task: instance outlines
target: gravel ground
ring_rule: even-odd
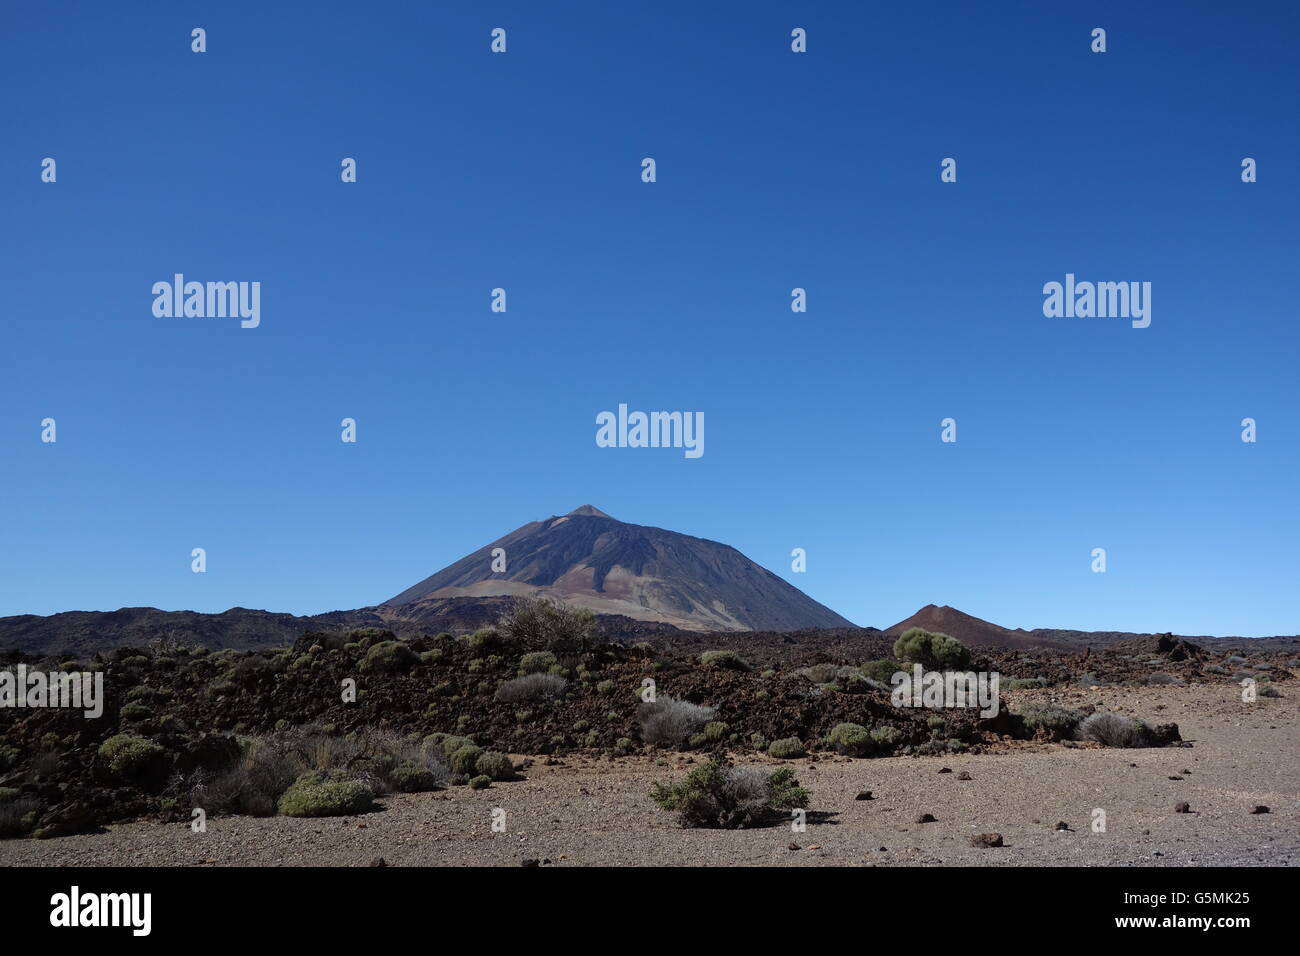
[[[684,755],[619,759],[566,758],[557,766],[530,766],[526,779],[475,792],[461,786],[443,793],[385,796],[382,810],[355,817],[319,820],[231,817],[209,819],[207,833],[193,834],[187,824],[134,823],[114,826],[106,833],[47,840],[0,841],[0,865],[96,865],[367,865],[380,856],[390,865],[517,865],[529,857],[558,865],[1214,865],[1300,865],[1300,691],[1284,687],[1284,697],[1244,704],[1235,685],[1021,693],[1074,706],[1097,703],[1156,722],[1176,721],[1192,748],[1114,750],[1015,744],[1004,752],[970,756],[852,760],[835,757],[791,762],[812,795],[807,832],[792,832],[789,824],[748,831],[683,830],[646,797],[652,782],[678,776],[699,759]],[[969,846],[972,833],[1001,832],[1006,846],[987,849]],[[1090,830],[1094,807],[1106,810],[1106,832]],[[492,832],[492,814],[504,809],[506,832]],[[921,813],[931,813],[938,822],[916,824]],[[1179,801],[1190,803],[1191,814],[1173,811]],[[873,791],[872,801],[854,799],[863,790]],[[1250,814],[1260,803],[1271,808],[1268,814]],[[1071,832],[1055,831],[1058,820],[1070,824]]]

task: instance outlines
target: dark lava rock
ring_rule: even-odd
[[[1264,805],[1257,805],[1251,810],[1251,814],[1266,814],[1271,812],[1269,807]]]
[[[973,779],[971,775],[967,771],[963,771],[956,776],[958,780],[968,781]]]
[[[867,790],[861,791],[855,796],[855,800],[862,801],[875,799],[873,797],[872,791]]]
[[[1058,821],[1054,829],[1057,831],[1070,831],[1070,827],[1068,823],[1064,821]]]
[[[975,834],[970,837],[970,845],[974,847],[991,848],[1004,846],[1002,834],[998,833],[984,833],[982,834]]]
[[[1185,802],[1180,802],[1175,805],[1174,810],[1177,813],[1189,813],[1191,812],[1189,803]]]
[[[936,818],[931,813],[923,813],[916,818],[916,823],[921,824],[937,822]]]

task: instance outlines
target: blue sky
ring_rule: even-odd
[[[274,12],[262,3],[9,4],[0,27],[6,130],[0,158],[1,384],[0,615],[143,605],[215,611],[236,605],[305,613],[375,604],[518,525],[590,502],[619,518],[727,542],[857,623],[886,627],[932,601],[1011,626],[1259,635],[1296,632],[1297,296],[1299,8],[1292,4],[825,4],[313,4]],[[1152,326],[1134,330],[1125,319],[1044,318],[1042,285],[1065,277],[1152,282]],[[180,271],[193,280],[262,282],[261,327],[243,330],[235,319],[154,317],[150,287]],[[595,447],[595,415],[618,406],[705,412],[706,452]],[[489,53],[491,28],[507,29],[508,53]],[[358,183],[340,183],[341,158],[357,158]],[[790,312],[791,288],[807,288],[808,313]],[[791,28],[808,30],[808,53],[790,52]],[[1258,160],[1259,182],[1240,182],[1242,157]],[[358,443],[340,442],[341,418],[358,420]],[[940,419],[957,419],[958,442],[940,443]],[[191,548],[207,549],[208,573],[190,572]],[[939,182],[942,158],[958,160],[958,182]],[[808,573],[791,573],[791,548],[807,549]],[[189,51],[194,26],[207,29],[208,53]],[[57,419],[58,443],[40,442],[42,418]],[[508,312],[488,310],[493,287],[507,289]],[[1089,51],[1091,29],[1107,29],[1107,53]],[[45,156],[58,160],[58,182],[39,181]],[[1245,416],[1258,420],[1258,442],[1239,440]],[[640,182],[644,156],[656,158],[658,182]],[[1091,573],[1094,547],[1107,549],[1107,573]]]

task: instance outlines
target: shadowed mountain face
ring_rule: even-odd
[[[567,514],[528,524],[474,552],[387,601],[384,607],[417,606],[422,602],[457,597],[548,595],[602,614],[615,614],[695,631],[786,630],[851,627],[851,623],[727,545],[661,529],[624,523],[587,504]],[[504,551],[505,571],[494,571],[494,550]]]

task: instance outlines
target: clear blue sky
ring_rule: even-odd
[[[857,623],[887,626],[933,601],[1006,625],[1252,635],[1300,632],[1296,612],[1300,186],[1300,7],[1290,3],[697,4],[308,4],[280,13],[257,3],[8,4],[0,28],[5,127],[0,166],[3,331],[0,335],[0,615],[144,605],[214,611],[237,605],[304,613],[376,603],[520,524],[590,502],[618,518],[727,542]],[[705,412],[706,453],[595,447],[595,415],[618,406]],[[261,281],[261,328],[230,319],[154,318],[150,286],[181,271],[190,279]],[[1043,317],[1042,285],[1070,272],[1084,279],[1152,282],[1152,323]],[[508,30],[508,53],[489,53],[491,28]],[[359,182],[339,182],[342,157],[358,159]],[[358,444],[340,442],[341,418],[358,419]],[[791,28],[807,28],[809,53],[790,52]],[[958,183],[939,183],[939,162],[957,158]],[[491,288],[507,288],[508,313],[489,311]],[[190,573],[191,548],[207,549],[208,573]],[[957,419],[958,443],[940,443],[939,421]],[[808,289],[808,313],[789,311],[793,287]],[[189,52],[194,26],[207,28],[208,53]],[[1108,549],[1108,573],[1090,572],[1092,548]],[[1095,26],[1108,29],[1108,53],[1089,52]],[[58,444],[40,443],[44,417],[58,420]],[[791,548],[807,549],[808,573],[791,573]],[[658,183],[639,181],[644,156],[658,160]],[[1258,160],[1259,182],[1239,181],[1245,156]],[[58,183],[39,181],[45,156],[58,160]],[[1239,440],[1245,416],[1258,419],[1258,443]]]

